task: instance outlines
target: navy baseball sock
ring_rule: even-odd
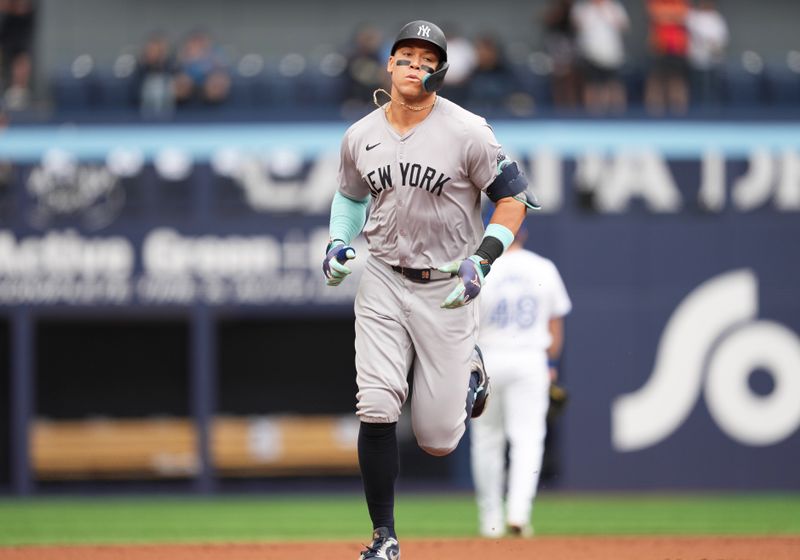
[[[387,527],[391,536],[396,538],[394,526],[394,495],[395,483],[399,469],[399,454],[396,433],[396,423],[369,423],[361,422],[358,438],[358,457],[367,505],[374,528]]]

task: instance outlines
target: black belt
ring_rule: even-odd
[[[436,269],[416,269],[397,266],[390,266],[394,271],[399,273],[410,280],[422,283],[433,281],[450,279],[455,275],[454,274],[442,272]]]

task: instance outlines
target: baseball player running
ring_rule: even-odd
[[[476,342],[477,306],[468,306],[479,294],[491,265],[511,243],[528,207],[537,207],[517,164],[506,159],[486,120],[437,95],[447,69],[447,46],[442,29],[427,21],[412,21],[399,31],[386,66],[392,80],[386,103],[375,110],[348,128],[342,141],[339,186],[331,205],[330,238],[322,268],[328,285],[337,286],[351,273],[346,261],[356,257],[350,241],[363,230],[370,251],[355,301],[355,338],[357,385],[357,414],[361,421],[358,439],[358,455],[366,501],[373,526],[373,540],[359,558],[397,560],[400,555],[394,516],[395,481],[398,475],[398,451],[396,425],[404,402],[409,396],[408,374],[413,374],[412,427],[419,447],[431,454],[440,457],[453,451],[464,433],[468,418],[481,415],[489,393],[489,383]],[[482,191],[496,204],[493,220],[484,231],[479,210]]]
[[[479,531],[485,537],[500,537],[507,533],[514,536],[532,536],[531,513],[539,479],[544,448],[550,384],[557,374],[556,367],[563,343],[563,317],[571,311],[571,302],[556,266],[549,260],[523,248],[526,230],[523,226],[505,255],[492,269],[492,279],[483,290],[479,302],[481,315],[479,341],[488,370],[492,372],[492,406],[471,427],[471,459],[479,516]],[[505,475],[506,442],[510,445],[507,484]],[[503,489],[507,487],[504,512]]]

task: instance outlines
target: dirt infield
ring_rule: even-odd
[[[795,560],[800,559],[800,537],[588,537],[572,538],[541,537],[533,539],[472,540],[401,540],[402,560],[490,560],[511,558],[553,560]],[[0,560],[293,560],[299,558],[312,558],[356,560],[362,547],[355,542],[316,542],[308,543],[176,545],[25,547],[0,548]]]

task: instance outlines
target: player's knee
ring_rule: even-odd
[[[433,447],[427,446],[420,444],[420,448],[427,453],[433,456],[439,457],[448,455],[454,451],[457,445],[449,447]]]
[[[424,428],[414,430],[419,447],[429,454],[435,456],[443,456],[448,454],[455,450],[465,430],[465,425],[462,423],[456,426],[428,426]]]

